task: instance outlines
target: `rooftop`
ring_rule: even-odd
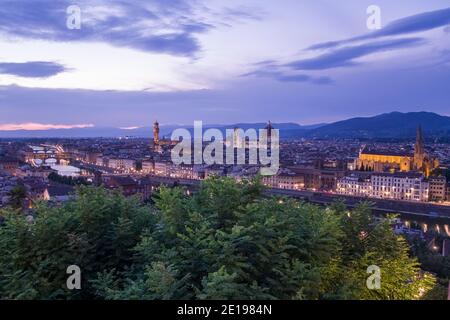
[[[373,173],[372,176],[392,177],[401,178],[422,178],[423,176],[423,174],[418,172],[399,172],[391,173],[385,172],[382,172],[378,173]]]
[[[385,150],[369,149],[365,149],[363,150],[362,150],[361,154],[374,155],[393,156],[408,157],[412,157],[413,155],[412,153],[405,151],[399,151]]]

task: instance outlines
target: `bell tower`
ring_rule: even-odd
[[[159,143],[159,133],[160,129],[159,128],[159,124],[156,120],[153,125],[153,137],[154,145],[158,145]]]
[[[269,119],[267,126],[265,128],[267,131],[267,139],[268,143],[271,143],[272,133],[272,131],[274,128],[272,125],[271,121]]]
[[[414,168],[417,170],[422,170],[423,168],[425,155],[424,142],[422,128],[420,125],[417,129],[416,138],[416,142],[414,148]]]

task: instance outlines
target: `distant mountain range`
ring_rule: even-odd
[[[426,136],[441,137],[450,137],[450,117],[444,116],[429,112],[413,112],[407,113],[393,112],[371,117],[359,117],[328,124],[321,124],[305,126],[294,123],[273,123],[273,127],[279,129],[282,138],[298,138],[303,137],[316,138],[410,138],[415,136],[416,128],[421,125]],[[152,127],[143,127],[132,129],[97,127],[84,128],[40,130],[30,130],[0,131],[0,138],[40,138],[59,137],[63,138],[72,137],[82,138],[91,137],[122,137],[126,136],[141,137],[152,137]],[[230,125],[204,125],[204,129],[213,127],[223,131],[237,127],[245,130],[250,128],[261,129],[266,127],[268,123],[238,123]],[[192,131],[192,126],[163,125],[160,129],[160,136],[169,136],[174,129],[182,127]]]
[[[104,127],[87,127],[85,128],[59,129],[41,130],[22,130],[0,131],[0,138],[50,138],[54,137],[61,138],[67,138],[74,137],[78,138],[103,137],[153,137],[153,127],[142,127],[131,129]],[[296,137],[303,136],[309,130],[315,129],[325,124],[321,124],[302,126],[295,123],[274,123],[273,126],[281,131],[281,135],[288,137]],[[229,125],[203,125],[203,130],[210,128],[216,128],[221,130],[225,136],[226,129],[240,128],[246,130],[251,128],[258,129],[262,129],[266,127],[268,123],[237,123]],[[160,125],[160,137],[169,137],[173,131],[178,128],[184,128],[193,133],[193,126],[173,125]]]
[[[413,112],[407,113],[393,112],[365,118],[359,117],[337,122],[307,131],[306,136],[311,137],[330,138],[334,137],[357,138],[407,138],[415,136],[417,127],[420,125],[427,136],[440,137],[450,137],[450,117],[444,116],[429,112]]]

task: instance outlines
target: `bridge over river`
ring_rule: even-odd
[[[50,145],[42,144],[37,146],[33,145],[29,146],[30,151],[26,153],[26,162],[30,163],[36,166],[39,166],[44,163],[55,163],[53,162],[59,163],[61,160],[68,161],[71,159],[71,155],[69,153],[65,152],[62,146],[56,145]]]

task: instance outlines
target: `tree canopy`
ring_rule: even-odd
[[[236,182],[232,179],[213,177],[202,182],[199,190],[192,195],[187,195],[183,188],[161,188],[154,198],[154,204],[142,204],[137,197],[126,198],[118,192],[110,192],[100,187],[80,186],[74,199],[60,206],[50,206],[44,202],[37,205],[33,222],[11,209],[0,212],[6,218],[0,229],[0,298],[7,299],[418,299],[434,286],[435,280],[430,274],[422,272],[416,259],[410,256],[409,247],[403,238],[394,234],[388,220],[374,221],[369,204],[362,204],[350,212],[340,202],[326,208],[287,198],[265,197],[259,180]],[[66,286],[68,265],[77,265],[81,268],[82,290],[69,290]],[[381,272],[380,289],[368,289],[368,266],[378,266]]]

